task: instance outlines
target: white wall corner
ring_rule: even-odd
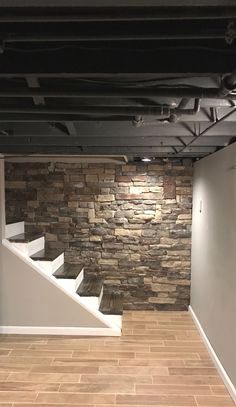
[[[5,216],[5,179],[4,160],[0,153],[0,233],[1,241],[5,236],[5,223],[6,225]]]
[[[220,361],[211,344],[200,323],[194,311],[190,304],[189,309],[189,311],[196,326],[199,332],[208,351],[210,356],[224,383],[230,395],[235,403],[236,405],[236,389],[233,384],[223,366]]]

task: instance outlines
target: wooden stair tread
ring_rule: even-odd
[[[84,266],[82,265],[72,264],[68,263],[64,263],[61,267],[59,267],[53,275],[57,278],[60,279],[76,279],[82,270]]]
[[[33,233],[25,232],[27,233],[22,233],[8,238],[8,239],[10,242],[21,243],[28,243],[45,236],[42,234],[37,233]]]
[[[89,277],[90,276],[86,277],[85,277],[81,283],[77,291],[77,294],[81,296],[88,297],[99,297],[102,289],[103,283],[103,279],[101,278],[93,277],[95,276]]]
[[[122,298],[123,298],[122,294],[118,293],[105,293],[102,298],[101,305],[100,303],[99,311],[103,313],[103,314],[112,315],[122,315],[123,313],[123,303]]]
[[[13,224],[22,222],[22,219],[16,218],[12,217],[14,218],[7,218],[6,222],[6,226],[12,225]]]
[[[63,250],[59,249],[50,249],[44,248],[44,249],[37,252],[31,256],[30,255],[31,259],[41,261],[52,261],[54,260],[64,252]]]

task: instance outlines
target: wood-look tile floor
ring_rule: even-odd
[[[189,314],[184,312],[124,312],[123,337],[73,337],[4,335],[0,335],[0,407],[10,407],[14,406],[29,407],[35,405],[42,407],[61,405],[68,407],[115,407],[141,406],[186,407],[228,407],[234,405],[222,381],[213,365]]]

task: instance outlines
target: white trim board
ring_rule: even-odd
[[[236,389],[230,379],[228,375],[220,361],[211,344],[200,323],[196,315],[191,306],[189,306],[189,311],[198,330],[204,342],[212,360],[216,367],[220,375],[234,402],[236,403]]]
[[[29,326],[0,326],[0,334],[19,334],[28,335],[26,334],[33,335],[61,335],[94,336],[120,336],[121,334],[119,329],[105,328],[101,328],[79,327],[51,327]]]

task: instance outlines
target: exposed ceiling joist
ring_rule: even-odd
[[[175,0],[152,0],[138,0],[135,7],[128,6],[129,0],[123,0],[114,7],[108,6],[108,0],[103,0],[103,8],[86,0],[83,7],[75,7],[74,0],[57,0],[52,7],[53,0],[41,1],[39,8],[32,0],[25,0],[21,5],[26,7],[12,7],[16,0],[3,0],[0,5],[1,36],[0,73],[0,152],[15,154],[55,153],[62,154],[126,154],[137,157],[146,154],[153,157],[203,157],[234,141],[236,130],[235,102],[236,98],[236,6],[234,1],[228,0],[226,7],[223,1],[217,0],[210,4],[210,0],[191,0],[187,7],[184,0],[179,0],[177,7]]]

